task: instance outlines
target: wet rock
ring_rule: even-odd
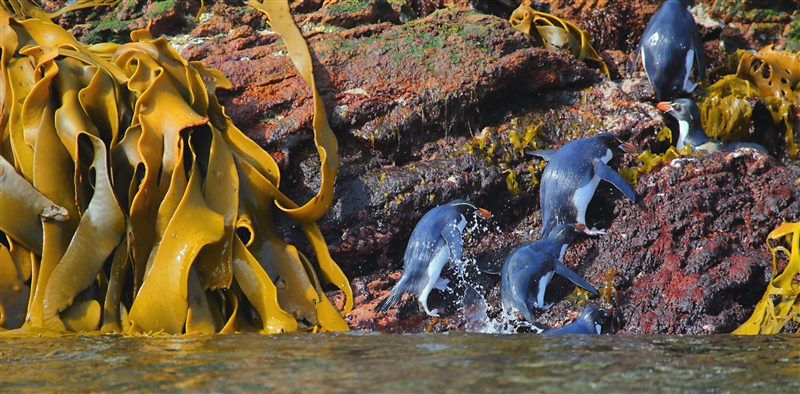
[[[326,24],[346,28],[351,28],[358,25],[364,25],[382,22],[400,23],[403,10],[401,4],[396,5],[384,0],[332,0],[324,3],[318,13],[310,14],[304,21],[319,24]]]
[[[699,158],[680,158],[640,178],[635,188],[638,198],[635,204],[620,199],[614,212],[616,217],[605,236],[587,239],[566,255],[582,269],[590,282],[597,283],[608,268],[618,269],[625,282],[620,289],[620,306],[624,319],[623,333],[669,333],[692,334],[731,332],[747,317],[763,293],[769,278],[771,256],[764,243],[767,234],[784,220],[793,221],[800,219],[800,190],[796,185],[800,170],[796,167],[784,167],[770,156],[750,151],[738,151],[730,154],[721,153]]]
[[[428,17],[399,26],[386,23],[334,33],[321,32],[310,38],[309,43],[315,56],[317,86],[331,114],[329,119],[333,128],[345,131],[366,146],[389,155],[390,159],[404,161],[415,144],[435,141],[454,129],[480,123],[481,113],[494,110],[490,104],[502,97],[527,94],[574,84],[588,84],[599,79],[599,75],[568,55],[536,48],[530,36],[512,31],[507,21],[489,16],[454,10],[442,10]],[[231,93],[218,93],[228,113],[254,140],[271,149],[292,150],[293,144],[309,137],[307,132],[297,137],[298,131],[309,129],[313,113],[308,89],[291,67],[291,62],[279,43],[237,51],[228,51],[202,59],[205,65],[220,69],[230,78],[235,88]],[[192,45],[183,51],[191,60],[199,59]],[[420,141],[404,138],[408,135],[417,135]]]
[[[506,19],[518,1],[336,1],[305,0],[290,2],[311,49],[316,81],[340,145],[341,164],[333,208],[319,223],[332,255],[352,281],[356,306],[346,317],[352,329],[397,332],[464,330],[471,323],[461,310],[461,299],[468,286],[447,266],[442,276],[451,280],[450,292],[432,292],[429,305],[442,311],[442,319],[431,319],[420,312],[416,298],[407,296],[385,315],[373,310],[399,278],[406,243],[416,222],[431,208],[457,198],[469,199],[493,212],[495,218],[470,239],[464,255],[469,259],[467,283],[486,299],[488,319],[500,318],[499,269],[511,248],[539,237],[540,218],[538,184],[544,163],[524,153],[526,149],[546,149],[602,131],[613,133],[643,149],[664,151],[666,144],[655,139],[663,118],[650,102],[653,90],[641,76],[625,81],[632,53],[658,1],[603,0],[594,2],[535,1],[533,7],[558,15],[589,31],[600,54],[613,71],[611,81],[567,54],[536,48],[530,38],[511,29]],[[602,183],[588,210],[589,225],[608,229],[608,235],[582,238],[568,249],[564,263],[599,288],[609,268],[620,272],[613,281],[618,292],[611,332],[694,334],[730,332],[750,315],[771,274],[770,256],[763,240],[779,222],[800,220],[800,170],[777,145],[777,157],[746,151],[676,159],[637,179],[635,203],[622,198],[616,190]],[[283,168],[281,190],[300,203],[313,196],[319,186],[317,153],[311,142],[311,90],[297,77],[279,37],[267,28],[265,16],[235,0],[208,2],[208,12],[195,24],[196,3],[177,2],[173,16],[154,20],[159,34],[191,33],[182,49],[183,56],[222,70],[235,86],[230,90],[217,93],[236,124],[271,153]],[[737,48],[758,48],[766,42],[782,45],[793,30],[783,22],[782,32],[773,29],[777,19],[754,18],[767,2],[746,1],[744,15],[718,1],[700,1],[696,11],[710,66],[723,64],[727,55]],[[146,26],[149,2],[123,2],[107,11],[84,11],[60,19],[88,42],[92,34],[126,40],[129,30]],[[548,289],[546,300],[556,305],[540,314],[538,324],[556,327],[566,323],[586,304],[601,304],[597,298],[577,306],[566,300],[574,286],[558,276]],[[301,233],[286,219],[279,228],[284,238],[311,256]],[[617,168],[636,164],[632,155],[610,163]],[[800,109],[794,108],[794,133],[800,136]],[[328,294],[341,309],[344,301],[340,292]],[[337,14],[335,6],[364,4]],[[124,21],[124,25],[106,26],[108,18]],[[518,142],[529,134],[532,139],[525,147]],[[787,14],[792,9],[784,7],[774,11]]]

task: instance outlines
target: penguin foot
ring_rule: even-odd
[[[439,289],[437,290],[443,291],[446,289],[450,279],[438,278],[435,284],[434,283],[434,288]]]
[[[580,222],[575,224],[575,228],[577,232],[581,232],[588,235],[601,235],[606,234],[606,233],[605,229],[598,229],[594,227],[592,229],[588,229],[586,225]]]
[[[457,271],[457,275],[462,278],[464,277],[466,263],[462,261],[459,261],[454,263]],[[442,290],[444,289],[439,289]]]
[[[598,229],[594,227],[591,229],[586,228],[583,232],[588,235],[604,235],[606,234],[606,230],[604,229]]]

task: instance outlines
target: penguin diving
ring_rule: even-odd
[[[447,204],[436,207],[427,212],[418,223],[411,234],[404,256],[404,269],[400,279],[387,297],[378,304],[375,310],[379,312],[385,312],[398,302],[403,294],[410,293],[418,296],[418,301],[428,316],[438,316],[436,310],[430,311],[427,305],[427,298],[433,287],[443,291],[449,281],[440,277],[441,272],[446,263],[450,261],[455,264],[462,264],[463,244],[462,233],[468,221],[466,215],[473,213],[477,216],[484,218],[490,218],[491,214],[486,210],[464,200],[456,200]]]
[[[594,295],[598,295],[598,291],[591,285],[561,262],[566,249],[577,232],[582,232],[586,230],[585,225],[580,224],[559,224],[550,234],[547,238],[538,241],[525,243],[515,248],[506,259],[501,273],[501,294],[503,309],[507,315],[518,311],[528,322],[534,322],[533,308],[546,309],[551,305],[544,305],[544,297],[547,285],[556,273],[567,278],[578,286],[588,291]]]

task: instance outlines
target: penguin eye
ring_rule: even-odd
[[[674,107],[673,108],[678,111],[682,110],[681,109],[681,105],[676,103],[675,103],[671,105]]]

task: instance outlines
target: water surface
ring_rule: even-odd
[[[337,334],[230,335],[163,337],[86,336],[63,338],[0,339],[0,379],[3,392],[36,391],[196,391],[363,392],[517,392],[525,391],[608,392],[800,392],[800,335],[741,337],[727,335],[696,337],[653,336],[570,336],[548,337],[534,334],[504,335],[464,333],[438,333],[405,335],[345,333]]]

